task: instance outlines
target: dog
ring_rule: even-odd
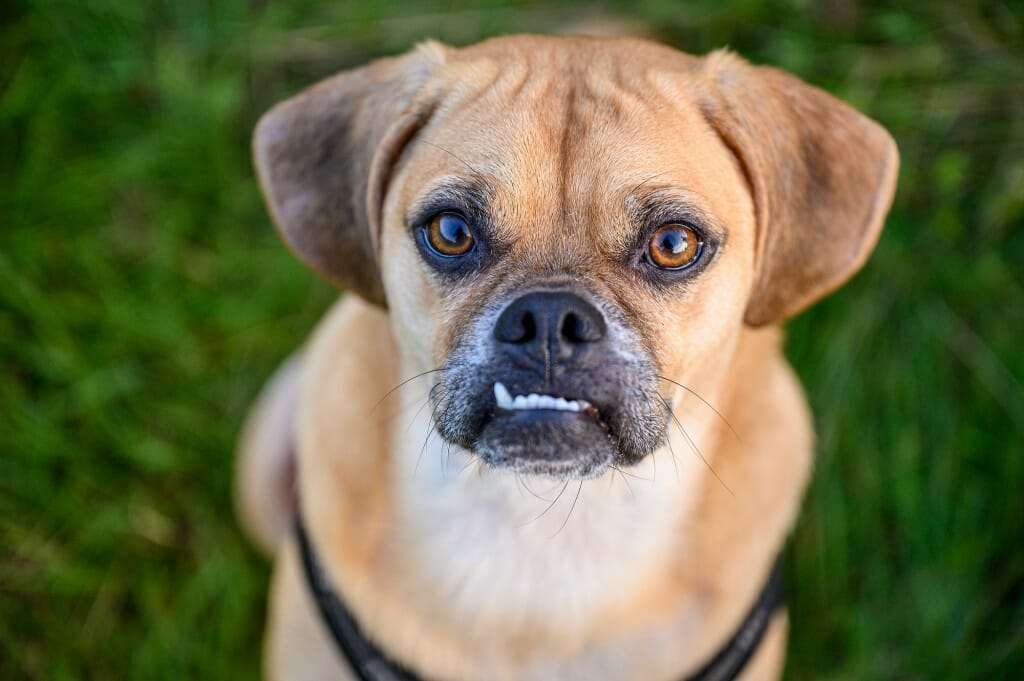
[[[267,676],[285,679],[771,679],[781,674],[788,626],[774,568],[795,518],[812,462],[812,421],[799,382],[782,354],[780,324],[841,285],[863,266],[878,238],[893,195],[898,165],[897,145],[883,128],[834,97],[776,69],[753,65],[725,50],[697,58],[642,39],[512,36],[457,49],[432,42],[322,81],[265,113],[254,133],[255,163],[265,200],[283,240],[309,268],[346,290],[301,351],[273,379],[248,418],[240,448],[238,503],[244,526],[275,558],[265,643]]]

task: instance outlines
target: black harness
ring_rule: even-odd
[[[304,573],[321,616],[358,679],[362,681],[421,681],[419,677],[396,662],[392,661],[360,632],[358,625],[332,586],[320,565],[300,519],[295,526]],[[734,634],[712,658],[698,670],[681,681],[730,681],[738,677],[759,646],[774,614],[784,606],[784,595],[781,582],[779,562],[777,560],[765,585],[748,613]]]

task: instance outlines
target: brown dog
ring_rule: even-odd
[[[270,210],[285,241],[312,269],[351,291],[326,317],[300,359],[279,376],[251,417],[242,448],[240,507],[253,533],[277,553],[270,608],[268,672],[273,678],[407,678],[399,666],[430,679],[679,679],[723,657],[745,657],[731,673],[745,679],[776,678],[782,666],[786,623],[782,610],[764,609],[766,582],[796,515],[810,466],[813,435],[804,396],[782,354],[776,325],[839,286],[861,267],[877,239],[894,190],[898,159],[894,142],[881,127],[825,93],[774,69],[753,66],[724,51],[699,59],[642,40],[507,37],[459,50],[432,43],[326,80],[274,108],[260,122],[255,135],[256,164]],[[294,433],[298,463],[296,488],[305,533],[287,532],[291,519],[278,478]],[[325,605],[343,603],[360,645],[374,642],[381,652],[352,656]],[[725,667],[706,667],[701,678],[728,678]]]

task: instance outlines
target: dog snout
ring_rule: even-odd
[[[494,326],[494,337],[501,346],[539,361],[578,357],[598,344],[606,337],[607,325],[603,315],[595,306],[577,294],[565,291],[539,291],[522,295],[505,308]]]

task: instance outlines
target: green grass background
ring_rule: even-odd
[[[256,117],[273,103],[326,74],[431,36],[460,45],[500,32],[548,31],[606,10],[640,20],[669,42],[696,53],[727,44],[755,61],[774,63],[836,93],[887,125],[899,142],[903,159],[897,202],[876,255],[855,282],[790,324],[789,353],[807,388],[820,435],[817,469],[787,560],[793,629],[787,673],[791,679],[1013,679],[1024,669],[1024,18],[1020,2],[919,3],[788,0],[641,0],[592,6],[490,0],[471,8],[443,2],[200,2],[195,0],[59,1],[0,5],[0,679],[231,679],[257,676],[268,569],[236,530],[229,501],[233,443],[247,404],[276,364],[303,338],[335,294],[296,263],[273,234],[250,169],[248,141]]]

